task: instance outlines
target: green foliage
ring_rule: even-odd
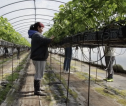
[[[8,93],[12,87],[13,85],[12,86],[12,81],[14,81],[19,78],[19,73],[17,71],[19,71],[19,68],[22,69],[23,67],[23,63],[24,65],[26,60],[28,56],[28,54],[22,61],[20,65],[21,66],[17,66],[16,68],[13,72],[13,74],[9,74],[5,77],[5,81],[6,80],[10,83],[6,84],[8,85],[4,87],[0,87],[0,104],[4,101]],[[17,70],[17,69],[18,69],[18,70]]]
[[[68,36],[70,36],[77,33],[86,31],[92,29],[96,29],[97,27],[97,30],[104,27],[106,25],[110,24],[113,20],[115,21],[124,20],[126,16],[126,0],[73,0],[63,5],[60,5],[59,8],[60,12],[55,14],[54,19],[53,17],[54,24],[44,35],[48,37],[52,36],[53,35],[55,36],[55,40],[56,42],[59,41]]]
[[[0,90],[0,104],[3,102],[6,97],[7,94],[11,88],[11,84],[10,83],[8,84],[7,85],[4,89]]]
[[[20,34],[14,30],[12,26],[8,21],[5,17],[4,19],[1,15],[0,20],[0,39],[2,39],[13,43],[16,44],[27,46],[30,46],[29,42],[23,37],[20,35],[22,34]]]
[[[113,66],[113,70],[116,72],[124,72],[124,70],[122,66],[118,64],[116,64]]]

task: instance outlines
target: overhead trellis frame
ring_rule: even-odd
[[[27,18],[29,19],[25,19],[19,20],[17,21],[12,23],[12,24],[23,21],[33,19],[35,18]],[[41,18],[36,18],[38,19],[47,20],[48,21],[52,21],[52,20]]]
[[[27,46],[20,45],[16,44],[3,40],[0,39],[0,47],[6,47],[4,46],[9,47],[20,47],[27,48]]]
[[[34,4],[35,16],[35,23],[36,21],[36,7],[35,0],[34,0]]]
[[[5,5],[1,7],[0,8],[0,9],[8,6],[14,4],[22,2],[31,1],[35,1],[33,0],[24,0],[16,2],[15,2]],[[66,3],[64,2],[63,2],[56,0],[47,0],[49,1],[53,1],[62,3]]]
[[[19,23],[15,25],[11,25],[15,27],[15,26],[21,25],[21,24],[28,24],[28,23],[34,22],[34,21],[22,22],[22,23]],[[46,22],[41,22],[47,24],[48,27],[49,25],[53,25]],[[49,24],[49,25],[48,24]]]
[[[24,26],[21,26],[17,28],[15,28],[16,31],[25,30],[25,29],[28,30],[29,28],[30,27],[26,25],[22,25]],[[46,27],[46,29],[50,29],[48,28]],[[46,24],[45,26],[47,26]],[[45,28],[44,27],[44,29],[45,29]]]
[[[11,13],[23,10],[34,9],[34,8],[23,8],[25,9],[20,9],[9,12],[2,15],[0,16],[4,16]],[[44,8],[36,8],[37,9],[41,9],[50,10],[53,11],[58,12],[60,11],[52,9]]]
[[[33,1],[34,3],[34,8],[25,8],[12,11],[6,13],[0,16],[4,16],[11,13],[23,10],[34,9],[35,10],[35,14],[31,14],[35,16],[35,19],[34,17],[33,20],[34,18],[36,23],[36,18],[37,20],[36,16],[41,15],[43,15],[41,14],[36,14],[36,10],[41,9],[43,9],[51,11],[60,12],[57,10],[45,8],[36,8],[36,0],[22,0],[20,1],[11,3],[0,7],[0,9],[4,8],[11,5],[17,4],[23,2],[29,1]],[[9,21],[22,17],[27,16],[31,16],[29,15],[23,15],[25,16],[20,16],[10,19],[7,20]],[[50,1],[55,2],[64,3],[64,4],[66,3],[61,1],[55,0],[47,0]],[[53,16],[43,14],[44,15],[42,16],[53,17]],[[23,20],[19,20],[22,21],[23,21]],[[27,19],[23,19],[25,20]],[[13,22],[12,24],[14,24]],[[18,20],[18,22],[19,22],[19,21]]]
[[[16,17],[8,20],[9,21],[16,19],[21,17],[30,16],[34,15],[35,17],[35,14],[30,14],[29,15],[25,15]],[[54,16],[42,14],[36,14],[37,15],[45,16],[52,17]]]
[[[114,46],[117,47],[126,47],[126,34],[125,29],[126,31],[126,26],[122,26],[120,27],[115,29],[111,29],[103,30],[92,32],[85,32],[87,31],[80,33],[76,34],[65,38],[57,43],[55,43],[53,44],[54,48],[56,46],[63,46],[64,48],[64,45],[71,45],[71,43],[74,45],[82,45],[86,47],[90,47],[92,45],[94,47],[100,46],[100,45],[102,46],[107,44],[114,47]]]

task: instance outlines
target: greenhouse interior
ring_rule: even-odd
[[[0,7],[0,106],[126,106],[126,59],[126,0],[1,0]]]

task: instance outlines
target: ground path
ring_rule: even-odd
[[[79,93],[77,94],[81,97],[79,97],[81,104],[83,104],[82,106],[87,104],[88,87],[88,83],[86,82],[85,84],[84,80],[79,79],[79,78],[74,75],[74,72],[81,71],[87,73],[89,73],[89,66],[85,64],[78,61],[75,62],[73,59],[71,63],[71,67],[70,84],[70,88],[75,90],[75,91]],[[93,83],[91,83],[90,98],[90,106],[120,106],[120,104],[119,104],[114,100],[116,99],[112,99],[108,97],[108,98],[100,94],[93,90],[95,89],[92,88],[99,86],[97,85],[101,83],[97,82],[97,84]],[[124,75],[115,74],[114,77],[114,82],[110,82],[102,81],[102,85],[110,86],[111,87],[115,89],[115,88],[119,90],[126,90],[126,75],[122,74]],[[62,72],[62,70],[64,58],[59,56],[60,55],[56,55],[52,54],[51,57],[51,66],[52,66],[54,71],[60,74],[60,68]],[[107,73],[103,70],[99,69],[97,69],[98,73],[97,74],[97,78],[101,80],[105,78],[106,74]],[[95,79],[96,75],[96,67],[91,66],[91,74]],[[61,75],[66,81],[67,83],[68,75],[69,74],[66,74],[62,73]],[[50,56],[48,59],[48,63],[50,64]],[[60,65],[60,61],[61,59],[61,63]]]
[[[30,59],[30,63],[27,70],[25,70],[27,74],[26,75],[24,78],[22,85],[21,90],[17,92],[16,93],[17,96],[14,102],[13,101],[13,106],[65,106],[64,104],[62,105],[57,105],[55,102],[55,105],[48,104],[50,103],[44,99],[47,99],[44,97],[39,96],[35,96],[33,91],[34,91],[33,83],[35,70],[33,64],[31,60]],[[72,60],[72,65],[71,63],[72,68],[71,71],[72,71],[70,75],[70,89],[71,89],[77,92],[79,96],[77,98],[80,103],[79,106],[87,106],[88,90],[88,83],[74,75],[74,72],[79,71],[83,71],[88,73],[89,67],[88,69],[88,65],[84,64],[81,65],[78,61],[75,66],[75,61]],[[119,104],[118,104],[116,100],[102,95],[94,90],[94,87],[100,86],[94,83],[91,83],[90,96],[90,105],[88,106],[124,106]],[[60,61],[58,60],[62,60],[61,63],[62,61],[63,63],[63,56],[62,58],[57,55],[53,55],[52,53],[50,60],[50,55],[47,61],[48,65],[50,65],[50,62],[53,69],[54,73],[59,73],[60,75],[60,69],[61,69],[62,72],[62,63],[61,64],[61,68],[60,65]],[[123,87],[119,89],[125,89],[125,84],[124,84],[126,81],[125,77],[120,75],[115,75],[114,80],[114,82],[111,82],[107,83],[108,86],[108,84],[111,85],[113,87],[119,88],[119,86]],[[105,72],[99,69],[98,72],[98,78],[102,79],[103,77],[104,79]],[[68,79],[68,74],[61,73],[61,76],[65,79],[66,83]],[[94,75],[95,73],[96,68],[95,67],[91,67],[91,74]],[[117,78],[119,78],[120,84],[116,83]],[[105,81],[102,82],[106,84],[106,83]],[[0,105],[3,106],[7,106],[5,105]],[[50,61],[51,59],[51,63]]]

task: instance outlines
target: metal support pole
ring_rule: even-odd
[[[61,81],[61,54],[60,56],[60,83]],[[61,46],[60,48],[60,55],[61,53]]]
[[[70,74],[70,67],[69,69],[68,80],[67,93],[66,106],[68,106],[68,98],[69,90],[69,86]]]
[[[3,68],[4,56],[4,50],[3,48],[3,52],[2,61],[2,79],[3,81],[3,76],[4,72],[3,74]]]
[[[36,21],[36,5],[35,0],[34,0],[34,4],[35,14],[35,23]]]
[[[97,65],[98,67],[98,57],[99,51],[97,47],[98,52],[97,55]],[[96,68],[96,75],[95,84],[97,80],[97,67]]]
[[[51,52],[52,52],[50,47],[50,66],[49,77],[49,86],[50,84],[50,80],[51,74],[50,76],[51,73],[51,69],[52,71],[51,67],[52,69],[51,64]]]
[[[81,53],[81,73],[82,71],[82,51]]]
[[[12,46],[12,84],[13,82],[13,50],[14,48]]]
[[[90,73],[91,61],[91,49],[90,47],[89,56],[89,74],[88,87],[88,106],[89,106],[90,100]]]

